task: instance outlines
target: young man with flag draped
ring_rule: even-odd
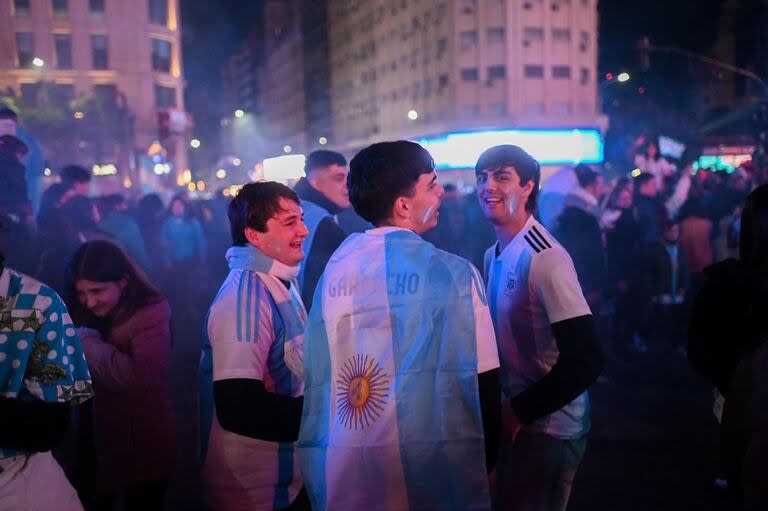
[[[309,509],[300,474],[295,449],[302,409],[303,379],[302,347],[306,316],[296,280],[303,255],[302,244],[307,235],[298,196],[282,184],[272,182],[248,183],[230,203],[228,213],[234,246],[227,251],[230,272],[208,312],[201,364],[201,438],[203,442],[203,475],[206,498],[211,508],[222,511],[247,509],[253,511],[282,510],[301,511]]]
[[[430,153],[414,142],[402,141],[375,144],[359,152],[350,163],[349,197],[357,213],[376,227],[363,233],[351,235],[333,254],[317,287],[306,332],[305,355],[305,402],[298,444],[303,477],[314,510],[491,510],[487,472],[493,464],[499,425],[499,361],[493,328],[480,274],[468,261],[439,250],[419,236],[436,225],[442,192]]]

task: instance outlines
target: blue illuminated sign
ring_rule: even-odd
[[[438,169],[451,169],[474,168],[480,154],[485,150],[495,145],[510,144],[522,147],[543,165],[572,164],[595,164],[602,163],[604,158],[604,145],[600,131],[592,129],[560,129],[544,130],[523,129],[519,130],[505,130],[451,133],[443,136],[430,138],[426,137],[416,140],[431,153]]]

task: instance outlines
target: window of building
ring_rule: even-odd
[[[544,70],[543,66],[539,65],[525,65],[524,68],[524,76],[527,78],[544,78]]]
[[[442,38],[438,40],[437,45],[437,52],[438,58],[440,57],[446,52],[447,48],[447,40],[446,38]]]
[[[590,70],[587,68],[581,68],[580,73],[580,84],[582,85],[586,85],[589,83],[590,75]]]
[[[560,42],[570,42],[571,38],[571,33],[570,29],[564,28],[552,28],[552,34],[553,40]]]
[[[583,31],[581,31],[580,36],[580,49],[582,52],[586,52],[589,48],[590,42],[590,36],[589,32]]]
[[[60,84],[56,83],[54,84],[49,84],[47,88],[48,101],[50,105],[53,105],[57,107],[66,108],[75,97],[74,84]]]
[[[57,19],[66,19],[68,16],[68,0],[52,0],[52,9],[53,17]]]
[[[491,80],[498,79],[502,79],[506,78],[506,70],[505,66],[501,65],[497,65],[495,66],[490,66],[488,69],[488,79]]]
[[[33,106],[37,106],[39,101],[41,88],[41,84],[39,81],[35,83],[25,83],[21,84],[21,93],[22,99],[24,103]]]
[[[477,0],[461,0],[461,12],[464,14],[473,14],[476,12],[477,4]]]
[[[589,0],[581,0],[581,6],[586,8],[589,7]]]
[[[148,0],[149,4],[149,21],[154,24],[166,26],[168,19],[168,0]]]
[[[478,81],[478,68],[466,68],[461,70],[461,77],[463,81]]]
[[[103,15],[105,8],[105,0],[89,0],[89,12],[93,15]]]
[[[487,39],[489,43],[503,43],[505,39],[505,27],[496,27],[494,28],[489,28],[487,31]]]
[[[151,62],[153,70],[166,73],[170,73],[171,63],[171,42],[165,40],[152,38],[151,41]]]
[[[532,10],[536,5],[541,4],[542,0],[525,0],[523,4],[523,8],[526,10]]]
[[[56,58],[56,67],[60,69],[72,69],[72,55],[71,36],[68,34],[54,34],[54,46]]]
[[[479,107],[476,105],[465,105],[463,108],[463,116],[466,118],[476,118],[479,114]]]
[[[562,8],[570,4],[570,0],[552,0],[551,6],[551,10],[555,12],[559,11]]]
[[[525,102],[524,109],[525,113],[530,114],[541,114],[545,113],[545,106],[543,102]]]
[[[16,17],[26,17],[30,15],[30,0],[14,0],[13,7],[13,12]]]
[[[155,84],[154,88],[155,94],[155,103],[158,108],[174,108],[176,105],[176,92],[175,88]]]
[[[31,32],[16,32],[16,41],[18,64],[19,68],[24,68],[31,67],[34,56],[35,47],[34,44],[34,34]]]
[[[443,88],[447,86],[449,82],[449,75],[447,74],[443,74],[439,76],[438,81],[438,87],[442,89]]]
[[[571,79],[571,69],[569,66],[557,65],[558,66],[553,66],[552,70],[552,74],[553,78],[558,79]]]
[[[477,31],[464,31],[460,33],[460,47],[463,49],[467,49],[473,47],[477,44]]]
[[[92,68],[98,70],[104,70],[109,68],[108,53],[108,45],[107,36],[103,35],[91,35],[92,63]]]
[[[507,115],[507,108],[506,103],[494,103],[489,106],[489,115],[496,117],[503,117]]]
[[[525,45],[529,45],[533,42],[542,41],[544,37],[544,29],[540,27],[525,27],[523,30],[523,41]]]
[[[556,114],[562,115],[571,113],[571,106],[570,102],[556,101],[553,105],[553,113]]]

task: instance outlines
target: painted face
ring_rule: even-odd
[[[114,309],[121,299],[123,290],[126,284],[124,280],[113,282],[97,282],[84,279],[78,279],[75,284],[78,299],[83,306],[94,315],[101,318],[108,316]]]
[[[439,210],[442,200],[444,194],[444,190],[437,180],[437,173],[433,171],[430,173],[422,174],[415,185],[412,196],[405,198],[409,206],[409,210],[411,213],[411,227],[417,234],[422,234],[437,226],[439,215]]]
[[[477,192],[481,207],[486,217],[493,223],[497,225],[503,225],[524,212],[526,203],[533,189],[534,181],[530,180],[524,184],[521,184],[520,178],[515,168],[510,165],[496,169],[484,170],[477,175]]]
[[[324,169],[316,171],[312,174],[311,182],[314,187],[340,208],[346,208],[350,206],[349,194],[347,186],[347,178],[349,171],[348,167],[335,164],[332,164]]]
[[[266,232],[259,232],[249,228],[250,232],[249,240],[265,254],[280,262],[289,266],[294,266],[300,263],[305,257],[302,245],[308,234],[308,230],[303,221],[303,214],[299,204],[281,197],[279,201],[280,210],[266,222]]]

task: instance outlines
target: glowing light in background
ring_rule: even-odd
[[[102,176],[117,175],[117,167],[113,164],[106,164],[104,165],[93,165],[92,170],[92,174],[95,176]]]
[[[419,115],[417,111],[413,110],[410,110],[407,114],[408,119],[412,121],[413,121],[417,120]]]
[[[199,139],[198,139],[195,138],[190,141],[190,146],[195,149],[199,148],[201,145],[201,143]]]
[[[631,77],[630,77],[629,73],[623,72],[617,76],[617,80],[622,83],[629,81]]]
[[[244,117],[245,113],[242,109],[237,109],[234,113],[235,117],[239,119],[240,118]]]
[[[283,147],[283,151],[286,153],[290,153],[292,151],[292,147],[290,145],[286,145]]]
[[[44,60],[38,57],[35,57],[32,61],[32,65],[39,68],[43,67],[45,64]]]
[[[234,158],[232,161],[233,165],[236,166],[240,166],[241,164],[241,160],[238,158]]]
[[[318,140],[319,144],[322,145],[326,145],[328,141],[326,137],[320,137]]]
[[[84,118],[84,113],[80,111],[76,111],[73,115],[74,118],[79,120]]]
[[[224,179],[227,175],[227,173],[225,169],[218,169],[216,173],[216,177],[219,179]]]
[[[204,181],[201,180],[197,182],[197,189],[202,192],[205,191],[206,185]]]
[[[528,152],[543,165],[570,164],[584,163],[589,164],[602,163],[604,156],[604,147],[601,135],[597,130],[587,129],[583,130],[576,129],[572,130],[508,130],[454,133],[439,137],[423,138],[416,140],[431,153],[438,169],[451,169],[474,168],[480,154],[491,146],[506,144],[518,145]]]
[[[635,178],[639,177],[642,173],[640,169],[638,168],[636,168],[632,170],[631,175],[634,179]]]

